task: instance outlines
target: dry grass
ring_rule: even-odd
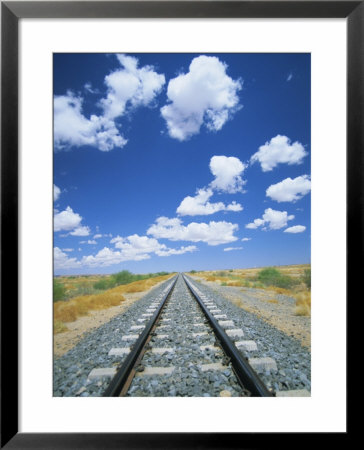
[[[263,284],[261,288],[264,289],[275,292],[275,293],[290,296],[292,295],[292,290],[287,290],[289,289],[282,288],[275,286],[269,286],[265,287]]]
[[[65,327],[64,323],[75,321],[77,318],[88,314],[89,310],[100,310],[119,305],[126,299],[122,294],[125,293],[142,292],[149,289],[154,285],[171,277],[171,275],[166,275],[133,282],[125,285],[121,285],[106,291],[100,294],[92,295],[84,295],[75,297],[68,301],[61,301],[54,303],[54,333],[58,333],[66,330],[61,326]]]
[[[293,295],[296,300],[295,315],[302,316],[309,316],[311,313],[311,295],[310,291],[303,291]]]
[[[66,327],[64,323],[58,320],[55,320],[54,323],[54,334],[56,334],[64,332],[69,331],[67,327]]]

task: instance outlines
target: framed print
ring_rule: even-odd
[[[186,1],[38,2],[2,2],[2,191],[1,424],[3,448],[231,448],[261,445],[266,438],[309,439],[310,433],[336,433],[340,439],[348,436],[346,379],[347,303],[356,290],[362,249],[363,49],[363,2]],[[282,325],[283,306],[292,315]],[[203,354],[195,369],[191,361]],[[211,341],[207,326],[217,334]],[[178,365],[190,367],[187,376]],[[312,319],[311,312],[311,261],[312,265]]]

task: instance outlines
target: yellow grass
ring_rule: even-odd
[[[276,304],[278,304],[278,300],[276,299],[271,299],[266,301],[269,303]]]
[[[311,313],[311,295],[310,291],[303,291],[294,295],[294,296],[296,300],[295,315],[302,316],[309,316]]]
[[[292,290],[290,290],[274,286],[269,286],[265,287],[263,284],[261,288],[264,289],[275,292],[276,293],[285,295],[289,296],[292,295]]]
[[[62,328],[62,324],[65,328],[64,322],[72,322],[81,316],[87,315],[90,310],[99,310],[108,308],[113,306],[117,306],[126,299],[122,294],[125,293],[142,292],[149,289],[154,285],[171,277],[171,275],[167,275],[134,282],[125,285],[121,285],[106,291],[100,294],[92,295],[86,295],[75,297],[68,301],[61,301],[54,303],[54,333],[58,333],[66,330]]]
[[[62,333],[63,332],[68,331],[68,329],[63,322],[57,320],[55,321],[54,322],[54,334]]]

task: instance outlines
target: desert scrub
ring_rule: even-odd
[[[65,299],[66,293],[66,289],[64,285],[56,280],[54,280],[53,283],[53,301],[56,302],[60,301]]]
[[[119,293],[115,293],[108,291],[104,293],[96,295],[89,295],[76,297],[66,302],[59,302],[54,305],[54,320],[64,322],[73,322],[79,317],[87,315],[90,310],[96,310],[105,309],[113,306],[117,306],[126,299]]]
[[[294,285],[298,282],[289,276],[283,275],[278,269],[271,267],[267,268],[263,269],[257,274],[256,280],[261,283],[265,286],[274,286],[287,289],[291,288]]]
[[[309,268],[310,269],[305,269],[304,272],[302,279],[303,281],[310,290],[311,286],[311,269]]]
[[[310,291],[303,291],[294,295],[295,301],[296,299],[295,311],[295,315],[300,316],[309,316],[311,313],[311,295]]]
[[[130,283],[125,285],[121,285],[105,291],[101,293],[93,295],[82,295],[63,302],[58,302],[54,304],[54,320],[62,322],[72,322],[82,316],[87,315],[90,310],[99,310],[120,305],[125,299],[123,293],[141,292],[147,290],[155,284],[170,277],[170,275],[164,275]]]
[[[54,326],[53,330],[54,334],[58,334],[64,332],[69,331],[67,327],[62,321],[56,320],[54,322]]]

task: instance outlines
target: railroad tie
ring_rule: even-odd
[[[257,345],[255,341],[251,340],[247,340],[245,341],[239,341],[235,342],[235,346],[239,349],[246,351],[253,351],[257,350]]]
[[[311,397],[311,393],[308,390],[304,389],[297,389],[297,390],[277,391],[276,392],[276,397]]]
[[[99,379],[105,377],[111,378],[116,375],[117,369],[116,367],[112,367],[110,368],[96,368],[91,371],[88,376],[89,381],[90,380],[94,380]]]
[[[129,331],[140,330],[145,328],[145,326],[143,325],[133,325],[135,326],[131,326],[129,330]]]
[[[130,353],[130,347],[126,347],[122,348],[113,348],[109,351],[108,355],[111,356],[121,356]]]
[[[273,358],[269,357],[264,357],[260,358],[249,358],[248,361],[249,363],[253,368],[255,370],[258,372],[271,371],[276,372],[278,371],[277,367],[276,362]]]
[[[134,340],[138,339],[139,335],[135,334],[131,334],[129,335],[125,335],[122,337],[122,341],[125,341]]]
[[[231,320],[219,320],[218,323],[222,328],[227,328],[233,326],[234,326],[234,322]]]
[[[243,330],[239,329],[228,329],[227,331],[226,329],[226,334],[230,337],[240,337],[244,336],[244,334]]]
[[[152,353],[157,354],[161,354],[169,352],[174,352],[175,350],[175,348],[169,347],[155,347],[151,349]]]
[[[202,364],[200,365],[202,373],[203,372],[210,370],[224,370],[229,368],[229,367],[218,362],[219,363],[214,363]]]
[[[225,314],[215,314],[213,313],[215,319],[226,319],[227,317],[227,315]]]

